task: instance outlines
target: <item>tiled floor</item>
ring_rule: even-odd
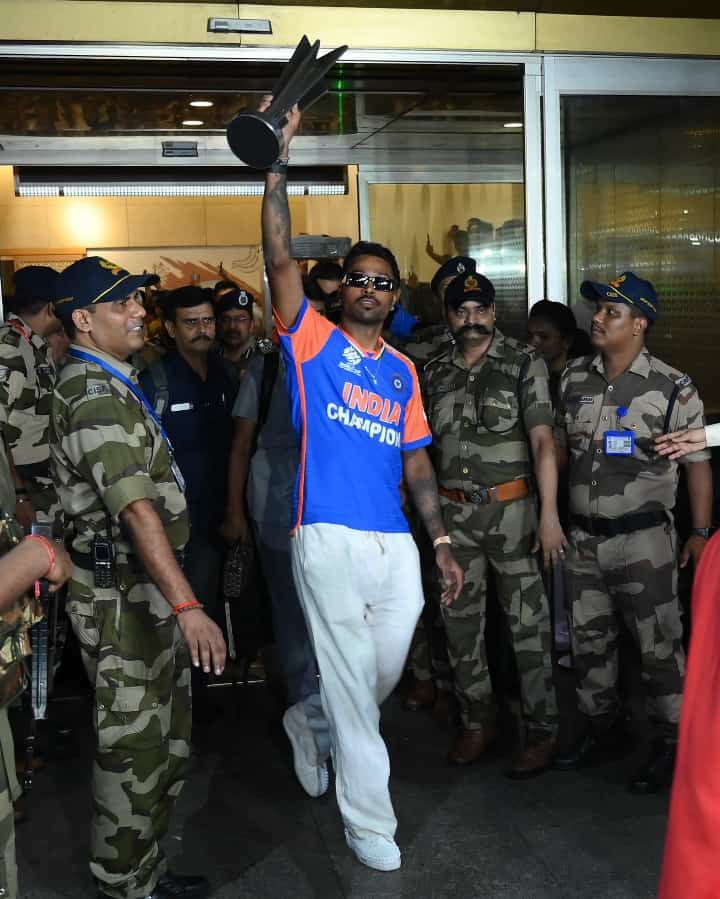
[[[216,899],[389,899],[396,896],[419,899],[649,899],[654,896],[666,820],[667,798],[629,796],[622,787],[632,765],[628,762],[585,773],[550,773],[526,783],[510,782],[502,776],[503,760],[497,757],[466,770],[448,769],[443,760],[451,734],[428,714],[405,712],[396,696],[385,707],[383,724],[392,759],[392,790],[399,823],[398,842],[403,852],[403,869],[394,873],[375,873],[356,862],[346,847],[333,793],[315,801],[305,796],[292,775],[290,754],[277,715],[262,686],[246,691],[216,690],[226,713],[207,733],[173,822],[167,852],[178,871],[207,873],[214,885]],[[86,854],[90,812],[88,781],[90,736],[87,705],[75,702],[66,704],[85,725],[82,757],[63,762],[52,761],[38,774],[29,801],[29,819],[17,829],[22,896],[26,899],[83,899],[97,895],[89,878]]]

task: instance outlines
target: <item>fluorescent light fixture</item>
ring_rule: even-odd
[[[190,101],[189,106],[196,108],[209,108],[214,106],[214,102],[210,100],[203,100],[199,99]]]
[[[106,166],[85,167],[59,166],[18,166],[14,168],[15,194],[21,197],[261,197],[264,190],[264,174],[249,168],[236,166],[211,166],[189,165],[181,161],[176,165],[118,168]],[[287,188],[289,196],[339,196],[347,193],[347,172],[343,166],[299,166],[292,168]],[[171,147],[182,155],[197,149],[194,142],[175,142]]]
[[[312,196],[334,196],[343,195],[346,193],[344,185],[340,184],[309,184],[307,187],[307,195]]]
[[[523,122],[512,121],[514,122],[510,122],[504,123],[503,127],[507,129],[518,129],[523,128]]]
[[[17,195],[23,197],[60,197],[60,187],[57,185],[35,184],[27,184],[18,186]]]
[[[192,119],[186,119],[181,122],[182,126],[191,127],[198,127],[203,126],[204,122],[202,120]]]
[[[16,194],[21,197],[158,197],[262,196],[265,185],[256,183],[216,184],[111,184],[95,184],[89,183],[80,185],[46,185],[20,184]],[[331,196],[344,195],[345,191],[342,185],[332,184],[288,184],[288,196]]]
[[[701,241],[699,240],[691,240],[690,242],[692,246],[701,246]]]

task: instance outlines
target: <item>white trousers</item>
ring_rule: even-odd
[[[379,706],[393,690],[401,676],[423,599],[418,551],[410,533],[381,533],[355,530],[331,523],[300,526],[291,541],[294,577],[318,663],[323,707],[330,727],[338,804],[346,827],[360,837],[373,833],[393,838],[397,824],[389,795],[389,757],[379,730]]]

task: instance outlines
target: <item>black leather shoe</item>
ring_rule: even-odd
[[[201,876],[181,875],[173,874],[168,872],[160,878],[155,888],[145,899],[204,899],[210,895],[210,886],[207,878]],[[98,899],[108,899],[108,894],[101,891]]]
[[[632,750],[632,741],[622,726],[617,725],[605,731],[598,733],[592,729],[586,730],[570,748],[557,754],[553,760],[552,767],[557,770],[576,770],[580,768],[597,766],[621,759]]]
[[[653,743],[647,761],[636,773],[628,784],[628,790],[632,793],[642,795],[654,794],[666,789],[671,785],[673,776],[676,754],[676,743],[668,741],[662,738],[657,738]]]

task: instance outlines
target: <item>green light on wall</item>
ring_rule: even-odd
[[[334,85],[334,89],[337,94],[337,106],[338,128],[339,134],[343,136],[346,132],[345,113],[345,97],[346,83],[343,77],[343,71],[342,66],[339,66],[339,76]]]

